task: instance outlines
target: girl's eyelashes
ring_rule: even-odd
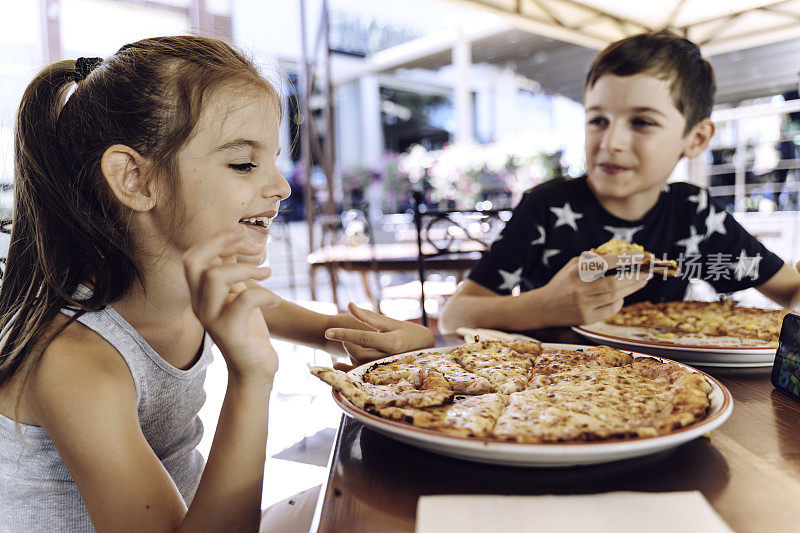
[[[228,164],[229,168],[241,173],[248,173],[252,171],[252,169],[257,168],[257,165],[247,162],[249,163],[235,164]]]

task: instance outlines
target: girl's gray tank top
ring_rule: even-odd
[[[111,307],[107,307],[101,311],[84,313],[78,320],[96,332],[115,347],[128,365],[135,385],[140,426],[147,441],[172,478],[188,507],[194,495],[204,466],[203,457],[196,448],[202,437],[203,429],[198,413],[205,400],[204,382],[206,370],[212,359],[210,337],[205,335],[201,356],[190,369],[182,370],[173,367],[158,355],[129,323]],[[14,421],[0,414],[0,532],[79,532],[94,531],[90,518],[77,488],[52,441],[41,427],[21,424],[18,431]]]

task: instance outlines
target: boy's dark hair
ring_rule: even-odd
[[[617,41],[607,46],[594,60],[586,78],[585,88],[591,88],[602,75],[609,74],[626,77],[643,72],[670,81],[670,92],[676,107],[683,115],[686,121],[684,135],[703,119],[710,117],[716,88],[712,66],[702,55],[696,44],[667,30],[655,31],[636,35]]]

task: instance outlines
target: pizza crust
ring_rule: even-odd
[[[309,368],[311,373],[337,390],[354,405],[362,409],[387,407],[392,406],[424,407],[442,404],[452,400],[453,392],[441,373],[431,368],[421,368],[411,381],[405,380],[389,385],[374,385],[356,380],[341,371],[325,367],[313,366]]]

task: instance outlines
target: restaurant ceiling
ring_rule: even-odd
[[[472,59],[474,64],[487,63],[508,67],[521,75],[538,82],[546,92],[565,95],[577,101],[582,101],[584,78],[598,50],[541,36],[517,29],[511,29],[472,41]],[[716,104],[738,104],[744,100],[782,93],[797,88],[800,65],[800,37],[790,40],[716,55],[708,58],[713,65],[717,84]],[[411,60],[404,64],[403,68],[422,68],[434,70],[451,63],[451,50],[441,50],[436,53]]]
[[[583,77],[596,51],[611,42],[642,31],[669,28],[698,44],[714,66],[718,88],[716,102],[735,104],[747,99],[780,93],[796,88],[800,69],[800,0],[664,0],[643,2],[639,0],[449,0],[455,3],[469,5],[502,14],[519,30],[537,35],[532,40],[518,34],[506,38],[520,39],[515,46],[533,50],[542,35],[561,41],[562,49],[553,45],[526,58],[521,55],[515,62],[519,73],[536,80],[547,89],[564,94],[576,100],[582,99]],[[473,45],[473,54],[480,50],[481,44]],[[499,58],[503,54],[495,48],[494,54]]]
[[[584,76],[599,48],[626,35],[667,25],[699,42],[714,68],[718,86],[716,104],[737,104],[745,100],[782,93],[796,88],[800,69],[800,0],[764,2],[737,0],[718,1],[680,0],[649,2],[637,12],[633,7],[643,1],[511,0],[448,0],[460,4],[471,5],[497,13],[507,10],[501,22],[466,35],[471,44],[472,63],[486,63],[509,68],[521,75],[538,82],[545,91],[564,95],[582,102]],[[418,68],[434,70],[450,64],[452,60],[452,47],[458,36],[448,29],[437,36],[430,36],[374,54],[368,61],[373,72],[388,72],[400,68]],[[712,7],[717,9],[716,25],[708,22]],[[752,27],[749,36],[739,29],[744,21],[749,21],[745,28]],[[515,5],[519,14],[511,13]],[[539,16],[546,10],[551,14]]]
[[[665,28],[669,28],[700,45],[706,55],[713,55],[800,37],[800,0],[660,0],[656,1],[628,0],[450,0],[451,2],[483,9],[506,16],[535,33],[594,48],[602,48],[607,44],[633,34]]]

